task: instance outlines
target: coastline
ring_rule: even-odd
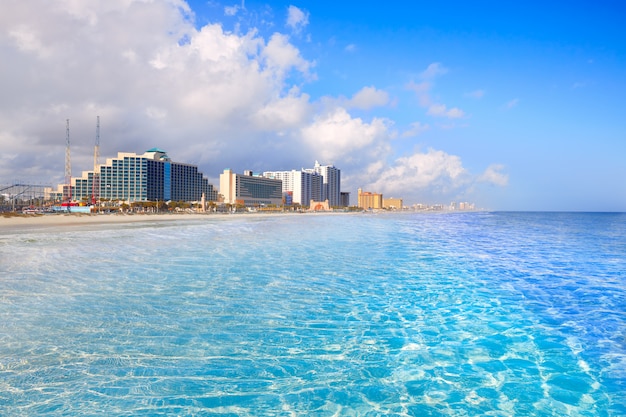
[[[449,214],[453,212],[432,212],[400,211],[367,213],[369,212],[336,212],[325,211],[321,212],[308,212],[236,213],[232,214],[226,213],[168,213],[122,214],[118,213],[104,214],[70,213],[40,214],[0,214],[0,234],[30,231],[37,229],[47,229],[84,226],[120,225],[138,223],[159,223],[185,221],[221,221],[239,219],[253,219],[283,216],[306,215],[310,216],[347,215],[376,215],[421,213],[440,214]]]
[[[66,213],[62,214],[26,215],[0,216],[0,231],[5,232],[13,232],[23,230],[30,230],[36,228],[50,228],[103,225],[112,224],[123,224],[147,222],[151,223],[156,222],[199,220],[205,220],[221,218],[229,215],[202,214],[196,213],[156,214],[83,214],[79,213],[69,214]]]
[[[312,213],[296,213],[282,212],[280,213],[239,213],[235,214],[219,213],[174,213],[152,214],[104,214],[64,213],[54,214],[0,215],[0,234],[7,232],[11,233],[36,229],[41,229],[65,227],[111,225],[117,225],[137,223],[147,223],[181,221],[218,221],[239,218],[260,218],[309,214],[318,215],[324,215],[347,214],[334,212]]]

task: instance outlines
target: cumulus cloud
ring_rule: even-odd
[[[300,32],[303,28],[307,26],[309,22],[309,12],[303,10],[295,6],[291,5],[288,8],[288,13],[286,25],[290,28],[296,33]]]
[[[266,59],[267,65],[281,77],[284,76],[284,72],[292,69],[296,69],[302,73],[307,75],[312,63],[301,57],[299,50],[289,42],[288,36],[276,33],[271,36],[270,40],[263,51],[263,55]]]
[[[353,118],[343,107],[336,107],[325,113],[315,116],[313,123],[303,128],[301,132],[302,138],[309,146],[312,151],[317,150],[324,161],[344,161],[349,162],[354,159],[356,154],[372,148],[387,147],[385,140],[388,135],[388,129],[385,120],[380,118],[374,118],[369,124],[360,118]],[[373,151],[372,155],[377,153]]]
[[[306,85],[315,81],[315,61],[304,56],[286,34],[275,32],[265,36],[253,28],[245,33],[228,32],[217,22],[197,26],[187,4],[179,0],[60,1],[32,0],[8,0],[0,17],[0,47],[5,65],[0,65],[0,182],[26,177],[36,182],[49,181],[52,186],[64,179],[65,119],[71,120],[72,166],[75,176],[92,167],[96,116],[101,120],[100,152],[104,160],[120,151],[140,153],[155,146],[165,149],[173,160],[197,164],[208,177],[215,180],[224,167],[259,170],[291,169],[313,165],[314,159],[341,167],[344,190],[368,185],[409,198],[413,189],[424,195],[428,186],[441,192],[457,189],[472,179],[458,157],[433,149],[396,158],[392,143],[397,135],[393,121],[383,117],[356,117],[349,112],[390,105],[389,93],[371,85],[362,87],[351,98],[327,96],[314,101],[306,92]],[[410,88],[423,96],[425,109],[441,104],[430,98],[433,82],[447,71],[441,64],[431,64]],[[289,8],[288,26],[294,30],[308,25],[309,14],[293,6]],[[401,136],[416,136],[430,127],[416,121]],[[503,172],[497,165],[482,175],[496,184]],[[437,110],[449,118],[462,117],[461,109],[444,107]]]
[[[382,167],[375,174],[378,178],[369,185],[372,189],[389,194],[400,195],[411,189],[415,190],[418,194],[426,189],[435,186],[437,193],[443,196],[451,193],[469,183],[468,172],[463,166],[460,157],[438,150],[430,149],[425,152],[417,152],[409,156],[399,158],[390,166]]]

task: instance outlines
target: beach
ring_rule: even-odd
[[[20,215],[0,216],[0,231],[14,231],[24,229],[55,227],[65,227],[108,224],[117,224],[147,222],[157,222],[187,220],[201,220],[210,218],[223,217],[229,215],[215,214],[198,214],[194,213],[166,214],[75,214],[69,214],[26,215]]]
[[[67,213],[49,214],[25,214],[7,214],[0,216],[0,232],[38,229],[48,228],[103,225],[148,222],[185,221],[202,221],[244,217],[249,218],[256,218],[292,215],[310,214],[314,215],[347,214],[343,212],[327,212],[305,213],[282,212],[278,213],[260,213],[239,213],[235,214],[221,213],[174,213],[152,214],[122,214],[118,213],[106,214]]]

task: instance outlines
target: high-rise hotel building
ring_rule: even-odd
[[[316,160],[313,170],[304,170],[307,172],[313,172],[321,175],[322,179],[321,197],[319,201],[323,201],[328,200],[330,208],[331,207],[341,206],[342,204],[340,184],[341,180],[341,170],[331,165],[322,165]]]
[[[294,170],[290,171],[268,171],[263,173],[264,177],[279,179],[283,180],[283,193],[291,192],[293,196],[292,199],[293,203],[298,203],[304,206],[308,206],[312,200],[319,202],[329,200],[329,207],[345,206],[345,198],[342,198],[340,188],[340,170],[331,165],[322,166],[318,161],[315,161],[315,165],[313,169],[303,169],[299,171]]]
[[[318,201],[322,201],[322,187],[323,179],[318,173],[302,171],[291,170],[293,171],[268,171],[263,173],[263,176],[267,178],[278,179],[282,181],[282,193],[291,193],[292,197],[290,201],[294,204],[299,204],[303,206],[308,206],[311,200]]]
[[[99,165],[96,171],[84,171],[81,178],[72,178],[71,189],[71,199],[75,201],[84,201],[101,200],[134,202],[141,201],[201,201],[203,193],[206,201],[217,201],[217,191],[202,174],[195,165],[173,162],[164,150],[153,148],[140,155],[133,153],[118,153],[117,158],[107,159],[105,164]],[[59,190],[63,195],[63,201],[70,198],[68,187],[60,185]]]

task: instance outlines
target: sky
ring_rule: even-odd
[[[404,200],[405,205],[468,202],[489,210],[626,211],[626,7],[618,1],[509,1],[388,2],[157,0],[3,0],[0,25],[0,185],[21,182],[53,185],[64,182],[66,119],[70,120],[71,164],[73,177],[93,168],[96,121],[100,117],[100,163],[121,151],[141,153],[153,147],[163,148],[174,161],[196,164],[217,188],[224,168],[258,172],[312,168],[316,161],[341,169],[342,191],[349,191],[354,205],[358,188]]]

